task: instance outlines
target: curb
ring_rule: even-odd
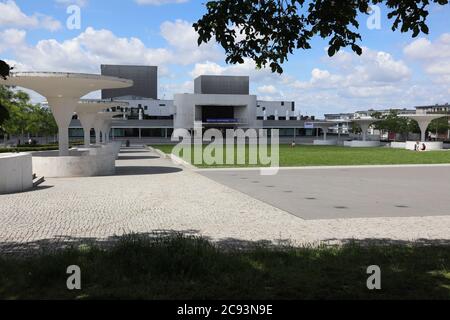
[[[190,170],[191,170],[195,171],[199,169],[197,168],[186,161],[172,154],[167,154],[162,151],[158,149],[156,149],[150,146],[147,146],[147,148],[151,151],[156,153],[165,159],[169,159],[173,161],[176,165],[179,165],[184,167]]]

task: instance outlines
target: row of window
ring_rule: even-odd
[[[292,102],[291,105],[291,111],[294,112],[295,112],[295,102]],[[283,102],[285,101],[281,102],[281,106],[283,107],[285,106],[285,102]],[[265,111],[266,111],[266,107],[262,107],[262,110]],[[257,105],[257,108],[261,108],[261,105]]]

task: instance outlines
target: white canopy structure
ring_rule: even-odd
[[[22,72],[20,73],[14,73],[5,80],[0,80],[0,85],[17,86],[32,90],[47,98],[48,103],[59,129],[59,156],[67,156],[69,153],[69,145],[68,130],[72,117],[78,106],[80,98],[91,92],[104,89],[112,89],[129,87],[133,85],[133,81],[114,77],[108,77],[99,75],[70,73],[42,72]]]
[[[322,129],[323,133],[323,140],[318,139],[314,140],[314,145],[337,145],[337,140],[327,140],[328,129],[336,125],[336,123],[325,121],[323,122],[318,122],[314,123],[314,127],[318,129]]]
[[[360,126],[360,127],[362,131],[363,141],[367,141],[367,132],[370,126],[375,123],[381,121],[380,119],[370,118],[372,117],[369,117],[365,118],[361,118],[353,119],[352,122]]]
[[[424,142],[426,141],[426,132],[430,123],[434,120],[450,116],[447,114],[405,114],[403,115],[399,115],[402,117],[406,117],[410,119],[415,120],[418,124],[420,128],[421,132],[421,141]]]
[[[120,112],[99,112],[101,113],[97,113],[96,118],[94,125],[96,134],[96,143],[100,145],[100,131],[102,134],[103,140],[103,144],[105,144],[109,142],[109,133],[111,129],[112,125],[112,122],[114,117],[123,114]]]
[[[84,143],[85,147],[90,147],[90,132],[92,128],[94,128],[98,113],[106,109],[114,107],[125,107],[130,104],[126,102],[116,102],[108,100],[81,100],[78,105],[76,112],[83,128],[84,132]],[[96,141],[97,143],[100,141]]]
[[[317,128],[322,129],[323,133],[323,140],[326,141],[327,139],[328,129],[332,127],[336,126],[336,123],[332,122],[318,122],[313,125]]]

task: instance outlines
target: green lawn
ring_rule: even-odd
[[[177,235],[167,237],[129,236],[123,237],[118,244],[106,250],[93,246],[85,246],[75,249],[71,249],[55,254],[45,254],[29,258],[0,258],[0,299],[112,299],[117,298],[130,299],[343,299],[450,299],[450,249],[444,246],[386,245],[360,245],[355,243],[339,247],[303,248],[281,247],[267,247],[255,244],[245,249],[220,249],[206,240]],[[82,290],[73,292],[66,289],[66,268],[71,265],[77,265],[81,268]],[[367,267],[377,264],[381,269],[382,291],[368,291],[366,284],[368,278]]]
[[[298,146],[293,149],[286,145],[280,145],[280,166],[284,167],[297,166],[325,166],[348,165],[379,165],[414,164],[441,164],[450,163],[450,151],[441,151],[420,153],[406,150],[385,148],[351,148],[328,146]],[[171,153],[173,146],[167,145],[158,145],[153,147],[167,153]],[[197,167],[227,167],[227,165],[217,165],[209,166],[202,164]],[[253,165],[235,165],[231,167],[244,167]]]

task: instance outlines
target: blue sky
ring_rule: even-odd
[[[174,93],[191,92],[193,78],[201,74],[227,74],[250,75],[252,82],[252,92],[261,99],[278,100],[294,100],[302,113],[319,116],[332,112],[346,112],[373,108],[412,107],[418,105],[450,102],[450,7],[431,7],[429,21],[430,35],[412,39],[409,35],[391,31],[389,21],[385,18],[387,10],[381,6],[382,17],[380,30],[369,30],[366,25],[367,17],[361,17],[361,31],[363,38],[364,54],[360,58],[346,49],[333,58],[328,58],[326,54],[327,42],[321,39],[313,40],[313,50],[296,52],[284,66],[285,72],[282,76],[273,74],[268,70],[257,71],[250,60],[243,65],[233,66],[225,65],[223,50],[213,43],[197,48],[196,36],[190,25],[204,14],[203,0],[191,0],[0,0],[0,57],[7,60],[21,70],[89,72],[98,73],[100,63],[147,64],[160,66],[159,98],[171,98]],[[81,7],[81,29],[69,30],[66,26],[67,8],[71,3]]]

